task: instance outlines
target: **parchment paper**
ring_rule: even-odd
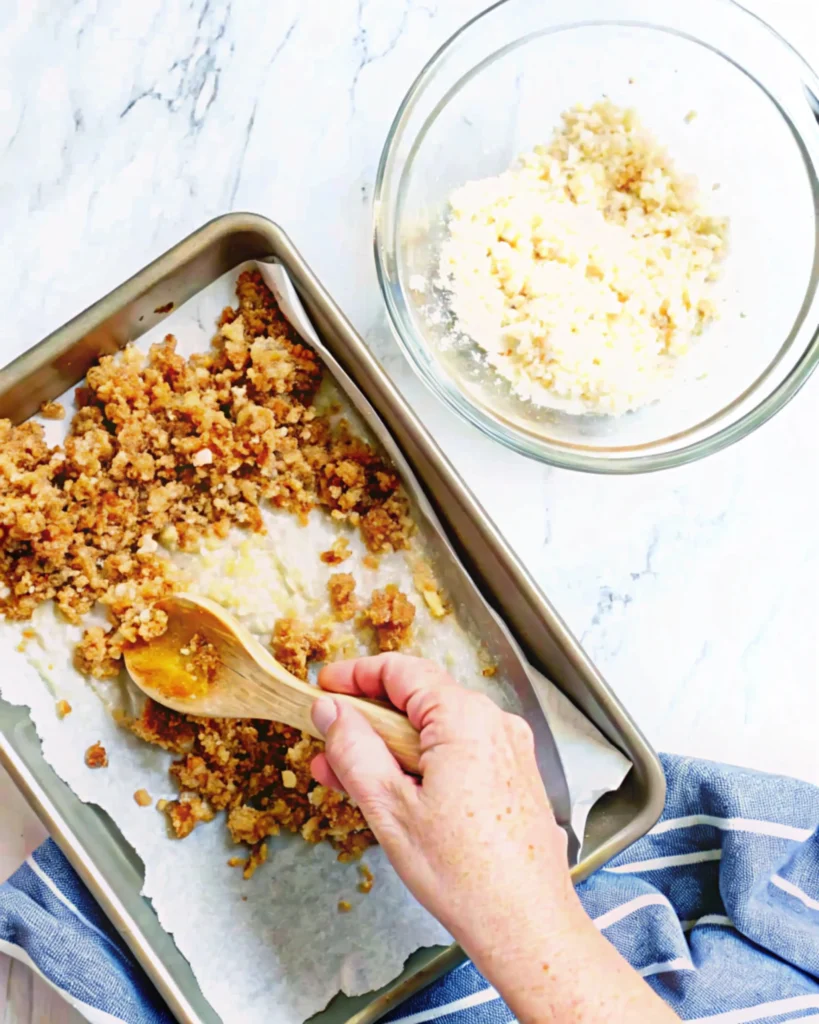
[[[206,998],[227,1024],[261,1024],[273,1019],[282,1024],[298,1024],[322,1008],[339,990],[354,996],[385,985],[400,972],[407,957],[419,947],[449,943],[448,933],[408,894],[378,847],[368,852],[365,859],[376,878],[371,894],[357,893],[357,865],[340,864],[327,843],[312,847],[296,836],[270,838],[268,860],[248,882],[225,862],[239,851],[224,829],[222,814],[181,841],[168,838],[164,817],[152,807],[139,808],[132,796],[144,787],[154,799],[178,795],[167,773],[171,755],[141,742],[115,724],[107,707],[125,699],[114,684],[91,684],[72,668],[71,653],[80,631],[60,622],[50,605],[39,609],[32,624],[38,635],[19,652],[21,625],[0,622],[0,657],[4,666],[0,694],[11,703],[29,706],[47,760],[82,800],[99,805],[110,815],[145,864],[144,896],[150,898],[161,922],[189,961]],[[619,786],[630,765],[553,685],[543,681],[548,690],[547,711],[563,757],[573,801],[573,825],[581,837],[589,809],[600,795]],[[219,311],[233,302],[238,267],[181,307],[137,342],[141,349],[173,332],[184,354],[208,347]],[[282,268],[259,264],[286,312],[307,339],[315,335]],[[109,753],[109,767],[94,772],[83,764],[86,747],[99,739]],[[62,439],[69,420],[44,424],[52,444]],[[74,710],[64,720],[57,719],[55,701],[66,698]],[[341,915],[336,907],[341,898],[354,904],[352,912]]]

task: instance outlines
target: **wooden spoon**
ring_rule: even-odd
[[[311,720],[311,707],[322,691],[291,674],[241,625],[212,600],[188,594],[178,594],[156,603],[168,616],[168,630],[157,639],[132,645],[123,652],[127,669],[137,686],[155,701],[178,712],[213,718],[257,718],[277,721],[321,738]],[[382,704],[346,695],[334,695],[334,699],[355,706],[370,722],[406,770],[418,773],[419,735],[404,715]],[[203,670],[194,651],[196,636],[214,646],[207,651],[212,664]]]

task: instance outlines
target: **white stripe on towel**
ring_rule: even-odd
[[[695,970],[694,966],[691,961],[685,958],[679,958],[665,962],[660,962],[638,969],[637,973],[644,977],[662,973],[686,970]]]
[[[688,931],[698,926],[707,925],[731,928],[735,927],[733,922],[729,917],[722,915],[713,914],[705,915],[698,919],[694,919],[684,920],[680,922],[683,931]]]
[[[806,1009],[819,1008],[819,995],[808,995],[787,998],[714,1015],[693,1019],[688,1023],[707,1022],[711,1024],[744,1024],[766,1017],[783,1015],[788,1013]]]
[[[786,879],[775,873],[771,878],[771,883],[790,895],[798,899],[807,907],[814,910],[819,910],[819,901],[809,896],[801,889]]]
[[[722,849],[715,849],[690,853],[652,858],[641,861],[636,861],[612,867],[605,867],[604,871],[614,873],[628,873],[644,871],[660,870],[666,868],[688,865],[708,861],[715,861],[722,858]]]
[[[650,830],[649,835],[658,835],[669,831],[703,825],[713,826],[724,831],[734,831],[747,832],[795,841],[806,841],[812,834],[812,830],[756,819],[718,817],[709,815],[699,814],[665,820],[659,823]]]
[[[0,953],[4,953],[22,963],[28,967],[41,978],[71,1006],[75,1009],[91,1024],[125,1024],[122,1018],[115,1017],[88,1004],[71,995],[68,991],[60,988],[40,971],[36,964],[22,947],[0,938]]]
[[[795,1018],[789,1018],[784,1024],[806,1024],[806,1022],[811,1022],[811,1024],[817,1024],[817,1014],[810,1014],[812,1015]]]
[[[119,951],[115,943],[101,930],[85,917],[82,913],[62,892],[50,876],[37,864],[33,856],[26,857],[26,864],[64,906],[86,927],[92,931],[108,945]]]
[[[438,1018],[498,999],[499,995],[494,988],[489,988],[476,992],[445,1005],[436,1007],[397,1019],[393,1024],[422,1024],[427,1021],[437,1020]]]
[[[600,931],[607,928],[633,913],[647,906],[658,905],[666,907],[674,913],[672,906],[666,897],[659,893],[645,894],[634,898],[593,919],[593,922]]]

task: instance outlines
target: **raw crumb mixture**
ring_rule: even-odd
[[[108,761],[107,752],[100,742],[96,742],[87,749],[84,756],[85,764],[90,768],[94,769],[103,768],[108,766]]]
[[[78,408],[63,446],[48,447],[41,424],[0,422],[0,614],[9,620],[27,620],[41,603],[52,599],[69,623],[78,623],[98,603],[107,610],[110,626],[89,626],[76,651],[76,665],[82,672],[104,678],[120,673],[124,646],[163,634],[167,621],[154,602],[189,585],[162,549],[196,551],[203,540],[225,538],[233,525],[263,531],[260,503],[266,501],[305,520],[316,507],[359,532],[370,557],[408,548],[415,529],[398,476],[383,458],[333,413],[321,414],[312,403],[323,374],[320,362],[285,321],[257,271],[242,273],[237,283],[238,309],[224,309],[212,350],[183,360],[170,335],[146,357],[132,347],[117,357],[103,357],[76,394]],[[338,793],[315,784],[308,765],[324,744],[283,725],[266,721],[201,719],[177,714],[148,701],[139,720],[122,720],[138,737],[180,755],[170,770],[180,789],[179,799],[156,801],[179,839],[224,808],[232,839],[252,847],[243,869],[248,878],[266,856],[265,838],[285,829],[312,843],[330,841],[343,860],[354,859],[375,841],[359,810]],[[326,629],[280,618],[273,627],[272,650],[278,659],[303,680],[310,661],[348,655],[356,647],[352,635],[329,643]],[[414,608],[397,592],[384,601],[380,627],[392,646],[407,636]],[[208,645],[193,637],[190,664],[212,671]],[[348,543],[340,538],[322,557],[332,565],[349,557]],[[84,755],[89,768],[107,766],[106,750],[97,742]]]
[[[588,109],[580,105],[566,112],[550,143],[522,156],[516,166],[497,177],[467,183],[450,196],[449,238],[442,247],[439,285],[451,293],[450,305],[459,322],[456,328],[482,348],[493,366],[523,399],[576,412],[618,414],[656,400],[691,343],[718,314],[709,293],[726,248],[727,221],[705,214],[694,179],[680,175],[665,152],[632,111],[602,100]]]

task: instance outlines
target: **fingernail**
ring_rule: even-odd
[[[331,726],[337,718],[338,710],[334,701],[329,698],[323,697],[316,700],[312,706],[311,715],[314,724],[322,736],[326,736]]]

